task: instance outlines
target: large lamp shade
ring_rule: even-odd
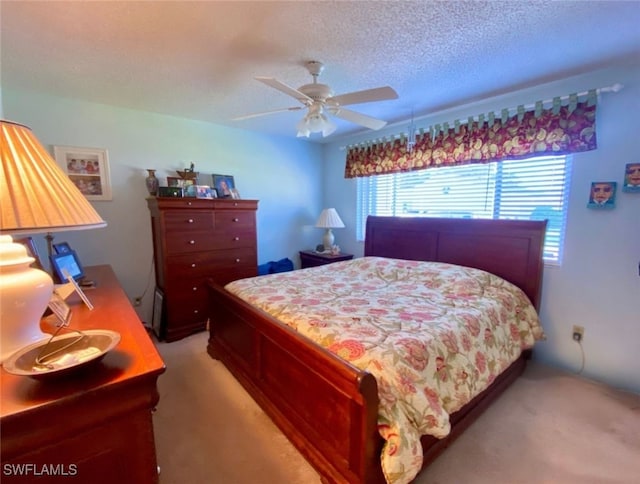
[[[53,292],[53,281],[46,272],[30,267],[34,260],[21,244],[14,243],[10,234],[26,234],[98,228],[106,226],[106,223],[43,147],[28,127],[0,119],[0,268],[0,363],[19,349],[46,336],[40,331],[39,323]]]

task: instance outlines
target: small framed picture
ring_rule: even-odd
[[[231,191],[231,198],[236,199],[241,199],[239,191],[237,189],[233,188]]]
[[[615,202],[617,182],[592,182],[590,191],[589,200],[587,206],[588,208],[607,209],[611,209],[615,207]]]
[[[213,184],[217,191],[218,198],[233,198],[232,190],[235,189],[234,176],[229,175],[212,174]]]
[[[215,198],[212,191],[211,187],[210,187],[206,185],[197,185],[196,188],[196,196],[197,198],[206,199],[211,199]]]
[[[640,193],[640,162],[638,163],[630,163],[626,164],[625,168],[624,181],[623,185],[622,190],[626,192],[636,192]]]
[[[51,266],[53,272],[58,283],[63,283],[67,281],[69,276],[77,281],[83,278],[85,274],[82,266],[77,256],[75,251],[71,250],[71,251],[64,253],[53,254],[50,256]]]
[[[196,197],[197,195],[197,186],[194,179],[187,179],[183,180],[183,185],[184,197]]]
[[[34,258],[35,260],[31,265],[37,269],[44,270],[33,238],[31,237],[15,238],[13,242],[23,245],[26,249],[28,256]]]
[[[167,177],[167,186],[170,187],[178,187],[183,188],[184,186],[184,181],[182,178],[178,177]]]
[[[108,159],[108,154],[106,149],[89,148],[66,146],[54,146],[54,154],[56,161],[63,169],[73,183],[88,200],[107,201],[112,199],[112,193]]]
[[[70,246],[67,242],[62,242],[60,243],[52,244],[52,246],[56,254],[62,254],[71,252],[72,250]]]

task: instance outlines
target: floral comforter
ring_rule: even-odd
[[[367,257],[314,268],[240,280],[228,284],[226,288],[244,300],[260,308],[356,366],[376,376],[380,401],[378,424],[379,431],[386,442],[381,457],[384,474],[389,483],[407,483],[413,479],[422,466],[421,434],[429,434],[442,439],[450,432],[449,414],[459,409],[484,389],[526,349],[544,336],[536,311],[524,293],[511,283],[484,271],[443,263],[411,261],[374,257]]]

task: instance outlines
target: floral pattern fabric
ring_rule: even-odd
[[[595,125],[596,106],[585,100],[574,107],[566,106],[525,112],[509,117],[474,121],[451,128],[440,130],[433,137],[428,133],[418,134],[413,152],[409,153],[406,148],[406,141],[398,139],[384,143],[353,147],[347,153],[344,178],[350,178],[418,170],[435,167],[480,163],[510,159],[521,159],[536,156],[567,154],[597,149]]]
[[[249,303],[260,308],[352,364],[373,374],[377,381],[380,401],[378,423],[379,432],[386,442],[381,457],[384,474],[389,483],[407,483],[413,479],[422,466],[421,434],[429,434],[441,439],[450,433],[449,415],[459,409],[482,391],[526,349],[544,336],[536,311],[524,293],[514,285],[494,275],[480,270],[443,263],[412,261],[375,257],[366,257],[319,267],[240,280],[227,284],[227,289]]]

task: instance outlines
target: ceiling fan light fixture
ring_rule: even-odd
[[[310,133],[322,133],[323,137],[329,136],[331,134],[337,129],[336,125],[330,121],[328,117],[324,114],[322,106],[317,104],[314,104],[309,107],[309,113],[297,124],[297,137],[309,137]]]

